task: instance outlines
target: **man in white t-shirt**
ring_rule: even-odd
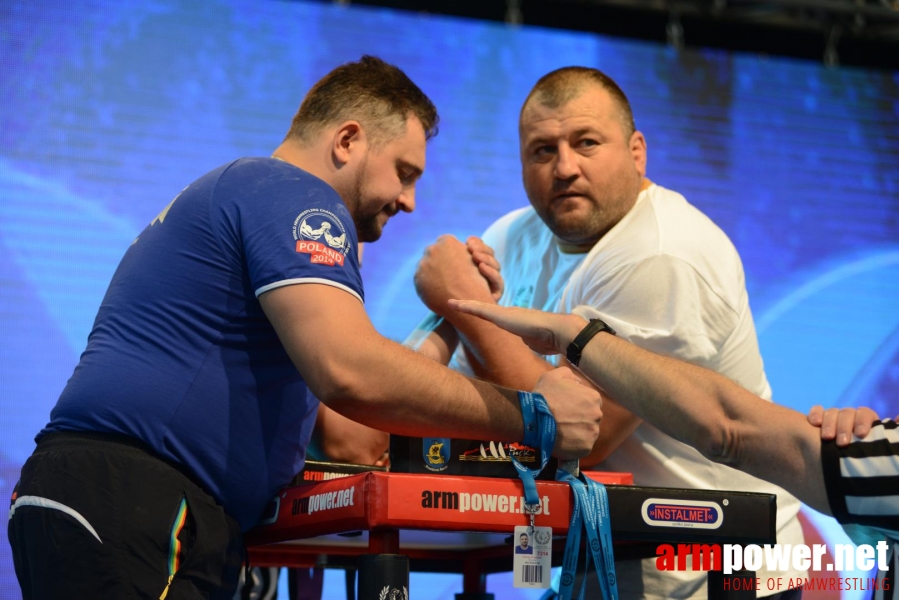
[[[636,130],[628,100],[614,81],[595,69],[568,67],[541,77],[523,105],[519,125],[523,181],[531,206],[508,214],[489,227],[482,241],[471,237],[466,244],[446,235],[427,250],[416,275],[416,287],[424,303],[446,321],[425,335],[419,335],[418,349],[438,360],[449,360],[458,339],[463,344],[451,359],[456,368],[504,385],[525,388],[553,366],[515,336],[477,318],[448,309],[448,298],[464,298],[564,313],[577,309],[581,315],[600,318],[622,337],[646,349],[692,362],[721,373],[769,401],[771,394],[760,355],[739,255],[723,231],[681,196],[646,179],[647,150],[644,135]],[[749,491],[778,494],[778,542],[793,544],[804,542],[798,518],[799,501],[779,488],[706,459],[693,449],[665,435],[608,399],[604,404],[600,439],[581,466],[632,472],[637,485]],[[700,598],[706,595],[703,571],[659,572],[653,559],[618,560],[618,585],[623,598]],[[804,571],[771,572],[776,577],[808,576]]]

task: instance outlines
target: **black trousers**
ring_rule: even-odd
[[[173,466],[153,455],[139,443],[124,437],[88,433],[55,433],[45,435],[24,466],[12,500],[8,531],[16,573],[25,600],[66,598],[119,599],[168,599],[218,598],[230,600],[234,595],[244,554],[241,532],[237,522],[227,515],[211,496]]]

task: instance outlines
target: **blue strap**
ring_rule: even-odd
[[[579,554],[583,516],[583,504],[578,501],[578,494],[574,492],[575,501],[572,508],[572,515],[564,552],[559,592],[559,598],[566,600],[571,598]],[[584,598],[586,578],[584,578],[578,598]],[[574,479],[571,475],[566,473],[564,477],[557,476],[560,481],[566,481],[566,478]]]
[[[538,430],[538,418],[536,402],[533,393],[527,392],[519,391],[518,396],[524,423],[524,427],[522,443],[527,446],[540,449],[540,442],[539,438],[540,434]],[[545,405],[545,399],[543,401]]]
[[[574,581],[579,553],[582,526],[586,528],[589,548],[605,600],[618,600],[618,592],[615,571],[607,492],[604,486],[582,475],[576,477],[558,468],[556,477],[558,481],[567,482],[572,488],[574,499],[572,514],[565,550],[559,595],[562,600],[570,600]],[[545,399],[540,393],[518,392],[524,424],[523,444],[538,450],[540,456],[538,468],[530,469],[519,462],[515,457],[510,458],[523,482],[526,506],[535,512],[540,502],[536,488],[535,479],[546,465],[554,447],[556,432],[556,423]],[[584,598],[586,581],[585,577],[578,596],[580,600]],[[585,576],[589,566],[589,559],[585,568]]]
[[[526,507],[535,512],[540,502],[536,488],[535,479],[548,462],[554,446],[556,431],[556,423],[544,397],[538,393],[518,391],[518,395],[524,422],[524,429],[523,444],[536,449],[539,453],[538,468],[530,469],[518,461],[515,457],[511,457],[512,462],[518,472],[520,478],[523,482]]]
[[[592,556],[604,598],[610,600],[618,599],[607,492],[603,485],[581,475],[577,478],[562,470],[557,470],[557,480],[566,482],[571,486],[574,498],[571,523],[566,544],[559,594],[560,600],[568,600],[572,597],[573,587],[579,553],[582,522],[587,534],[588,548]],[[584,599],[586,575],[589,570],[589,559],[585,565],[584,579],[578,596],[580,600]]]

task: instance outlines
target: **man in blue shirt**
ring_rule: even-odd
[[[524,433],[517,392],[461,376],[379,335],[365,313],[357,243],[377,241],[391,216],[415,209],[415,184],[424,171],[426,142],[436,132],[437,112],[430,100],[400,69],[369,56],[331,71],[308,92],[284,141],[269,158],[243,158],[211,171],[183,189],[133,242],[113,277],[83,354],[24,468],[10,508],[9,534],[17,575],[25,598],[232,597],[243,555],[241,533],[257,521],[270,498],[302,467],[319,399],[334,411],[371,427],[404,435],[519,440]],[[557,370],[537,383],[558,421],[555,456],[570,458],[585,455],[596,439],[601,412],[599,395],[578,384],[569,370]]]

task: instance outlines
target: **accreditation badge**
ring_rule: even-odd
[[[514,528],[513,540],[513,586],[519,588],[546,589],[550,587],[551,577],[552,529],[547,527],[518,526]]]

